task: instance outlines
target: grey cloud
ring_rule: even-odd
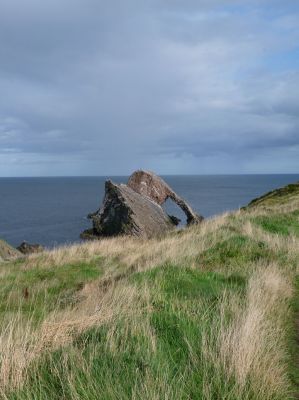
[[[206,170],[223,172],[227,164],[233,165],[237,159],[278,148],[298,145],[298,97],[299,71],[290,63],[277,71],[267,59],[273,55],[280,57],[281,52],[294,50],[299,39],[299,28],[293,20],[298,12],[292,2],[246,1],[241,8],[238,1],[154,1],[146,2],[134,0],[105,2],[93,0],[27,0],[26,5],[16,0],[2,0],[0,7],[0,88],[2,95],[0,99],[0,158],[5,159],[1,174],[17,174],[18,166],[28,174],[46,173],[52,159],[59,168],[54,174],[99,173],[129,173],[131,169],[141,167],[162,168],[157,172],[200,173],[204,157]],[[226,159],[215,163],[213,156],[223,154]]]

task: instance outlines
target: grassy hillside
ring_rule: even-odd
[[[14,248],[2,240],[0,238],[0,262],[2,262],[8,259],[19,257],[21,254],[18,250]]]
[[[163,238],[144,241],[128,238],[116,238],[61,248],[15,261],[1,263],[0,308],[1,327],[0,338],[0,396],[4,399],[149,399],[230,399],[282,400],[296,398],[298,392],[297,325],[299,305],[298,299],[299,223],[299,183],[283,190],[274,192],[254,202],[244,210],[222,216]]]

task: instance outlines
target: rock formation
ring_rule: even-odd
[[[100,236],[129,235],[137,236],[147,238],[165,233],[174,227],[172,221],[163,210],[162,207],[150,199],[136,192],[125,184],[118,185],[108,180],[105,185],[105,196],[103,206],[100,210],[93,214],[89,215],[93,223],[93,229],[84,232],[80,237],[87,238],[91,235]]]
[[[14,248],[4,241],[2,240],[0,240],[0,262],[18,258],[22,256],[22,255],[18,250]]]
[[[29,254],[42,252],[44,250],[43,246],[42,246],[38,244],[31,244],[24,241],[16,248],[23,254]]]
[[[186,202],[182,199],[160,178],[153,173],[142,171],[136,171],[129,179],[128,184],[115,184],[109,180],[105,182],[105,195],[102,208],[88,216],[92,220],[93,228],[85,231],[81,234],[81,238],[87,239],[104,236],[129,235],[147,238],[162,235],[174,228],[179,222],[178,218],[167,215],[161,206],[168,198],[172,199],[182,208],[186,215],[188,224],[201,222],[203,218],[197,215]]]
[[[169,198],[175,202],[183,211],[187,217],[187,224],[198,223],[202,221],[203,217],[196,214],[188,204],[172,190],[169,186],[163,179],[151,172],[140,170],[138,170],[131,175],[128,182],[128,186],[132,188],[135,191],[154,200],[157,204],[162,205]]]

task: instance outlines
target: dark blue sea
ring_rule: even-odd
[[[90,221],[86,218],[87,214],[98,209],[102,202],[104,194],[104,184],[106,177],[63,177],[61,178],[0,178],[0,237],[15,246],[24,240],[38,243],[50,247],[57,245],[79,241],[80,232],[91,226]],[[185,198],[196,211],[206,217],[211,216],[246,205],[250,200],[273,189],[299,180],[299,174],[295,175],[246,175],[182,176],[163,176],[166,181],[181,197]],[[167,211],[184,219],[179,209],[168,201],[166,205]],[[115,183],[126,182],[128,177],[111,177]]]

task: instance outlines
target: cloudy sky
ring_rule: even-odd
[[[44,0],[0,0],[0,176],[85,175],[125,175],[138,168],[150,169],[163,174],[263,173],[299,173],[299,2],[294,0]]]

